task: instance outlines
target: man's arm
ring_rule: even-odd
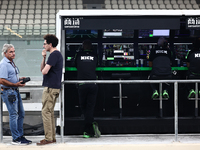
[[[45,65],[46,56],[45,58],[44,56],[41,64],[41,73],[43,69],[44,69]]]
[[[42,73],[43,75],[47,74],[52,66],[47,64],[46,64],[42,70]]]
[[[152,61],[149,61],[149,67],[152,67],[153,64]]]
[[[44,68],[46,64],[45,62],[46,58],[46,51],[45,48],[42,52],[43,60],[42,58],[41,69],[41,73]]]
[[[187,63],[187,67],[190,67],[190,63],[188,61]]]
[[[152,67],[153,65],[153,61],[155,54],[154,56],[155,52],[155,49],[151,49],[149,55],[149,67]]]
[[[0,81],[1,79],[1,84],[6,86],[15,87],[24,87],[25,85],[26,84],[21,84],[21,82],[14,83],[10,82],[5,79],[1,78]]]

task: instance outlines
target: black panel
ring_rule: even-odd
[[[151,98],[152,91],[149,84],[122,84],[122,95],[127,97],[122,99],[122,118],[119,119],[120,114],[119,103],[119,99],[114,97],[119,95],[119,84],[98,84],[99,87],[94,115],[98,123],[103,134],[126,133],[174,133],[174,87],[172,84],[169,92],[170,98],[167,100],[163,101],[163,118],[159,118],[159,101],[153,100]],[[134,52],[129,54],[134,56],[134,59],[144,59],[144,66],[147,66],[148,61],[145,54],[148,49],[156,44],[159,37],[151,37],[139,38],[139,29],[170,29],[170,34],[167,38],[170,48],[174,55],[174,61],[172,62],[172,66],[177,66],[176,57],[181,59],[181,66],[184,65],[184,56],[179,56],[183,51],[187,52],[188,48],[181,49],[181,43],[186,43],[185,45],[190,45],[188,43],[192,43],[196,30],[190,30],[186,29],[186,25],[185,18],[174,16],[176,17],[158,16],[160,17],[144,16],[137,17],[135,16],[109,16],[79,17],[75,16],[74,18],[80,20],[79,28],[86,30],[98,30],[98,34],[94,38],[90,38],[99,56],[99,65],[102,66],[109,67],[110,61],[104,61],[103,58],[105,50],[105,45],[132,45]],[[82,134],[83,119],[81,115],[78,98],[78,92],[75,84],[66,84],[65,89],[65,134]],[[197,118],[194,118],[195,114],[195,102],[187,100],[187,95],[188,93],[186,84],[179,84],[178,97],[179,104],[178,113],[179,117],[184,118],[179,120],[179,133],[196,133],[200,132],[200,128],[198,127],[200,123]],[[112,79],[119,80],[119,78],[133,80],[147,80],[150,73],[150,71],[98,71],[97,74],[100,80],[108,80]],[[83,40],[89,37],[83,37],[79,36],[76,38],[65,38],[66,42],[65,61],[66,67],[74,66],[72,63],[76,50],[78,50]],[[111,37],[107,38],[103,38],[103,33],[107,29],[129,29],[134,30],[134,35],[129,38],[118,37],[118,38]],[[66,71],[64,79],[67,80],[76,80],[76,71]],[[176,75],[173,75],[173,79],[186,79],[186,71],[177,71]],[[113,73],[118,74],[130,73],[130,77],[125,78],[123,77],[114,78]],[[125,60],[118,60],[116,67],[119,63],[124,64]],[[135,67],[135,60],[134,60],[130,67]],[[78,28],[70,28],[76,30]],[[66,57],[72,57],[68,59],[68,61]],[[110,49],[105,51],[110,52]]]
[[[95,29],[97,30],[102,29],[179,29],[180,25],[179,27],[180,22],[179,17],[173,16],[158,16],[154,17],[148,16],[94,16],[90,17],[86,16],[82,17],[75,16],[73,17],[67,17],[63,18],[63,29],[82,29],[86,30]]]

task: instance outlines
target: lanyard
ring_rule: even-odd
[[[15,73],[18,80],[19,80],[18,73],[19,75],[19,70],[13,61],[9,63],[13,66],[14,70],[15,68]]]

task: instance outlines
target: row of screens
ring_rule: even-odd
[[[138,66],[148,66],[148,62],[149,56],[151,49],[155,47],[155,44],[139,44],[137,50],[139,52],[139,56],[135,57],[134,52],[133,44],[117,44],[112,43],[114,44],[103,44],[103,48],[102,51],[98,51],[98,45],[96,44],[93,45],[93,50],[102,58],[99,58],[100,62],[99,61],[100,65],[109,67],[112,66],[117,66],[117,67],[121,66],[125,67],[126,66],[130,67],[133,66],[137,66],[137,61],[139,58]],[[174,51],[173,56],[173,62],[172,60],[173,65],[178,66],[181,64],[181,66],[186,66],[186,59],[188,52],[189,50],[190,52],[191,47],[190,47],[192,43],[174,43],[174,47],[172,51]],[[74,62],[77,51],[81,51],[80,46],[81,48],[81,42],[80,45],[76,45],[66,44],[66,49],[65,53],[66,63],[65,61],[66,66],[70,67],[74,67],[75,66]],[[179,60],[180,64],[177,64]]]
[[[134,36],[134,30],[122,29],[110,29],[106,30],[106,28],[103,32],[103,38],[133,38]],[[98,36],[98,30],[66,30],[66,38],[97,38]],[[138,37],[141,38],[162,37],[169,37],[170,35],[170,30],[168,29],[148,29],[144,30],[139,30],[139,34]],[[199,30],[176,30],[175,32],[175,36],[178,37],[190,37],[195,36],[200,34]]]
[[[103,44],[102,56],[102,60],[114,60],[118,58],[121,58],[125,60],[134,60],[134,49],[133,44],[119,44],[115,43],[117,44]],[[174,47],[173,50],[176,58],[183,60],[185,60],[187,55],[188,51],[191,50],[192,43],[174,43]],[[143,59],[148,59],[148,56],[151,49],[154,48],[156,44],[139,44],[137,50],[139,53],[139,57]],[[80,51],[81,46],[81,42],[80,45],[76,45],[66,44],[66,52],[65,52],[67,60],[68,61],[75,57],[76,52]],[[97,49],[98,49],[97,43],[93,45],[93,50],[97,53],[99,53]]]

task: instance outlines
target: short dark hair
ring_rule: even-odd
[[[58,39],[55,35],[51,34],[48,34],[46,35],[43,37],[45,41],[46,39],[47,44],[53,43],[52,44],[52,46],[55,47],[58,45]]]
[[[83,49],[86,50],[92,50],[92,42],[91,41],[87,39],[88,40],[84,40],[83,43]]]
[[[158,46],[162,46],[162,47],[166,48],[168,44],[168,42],[164,37],[160,37],[158,40]]]

